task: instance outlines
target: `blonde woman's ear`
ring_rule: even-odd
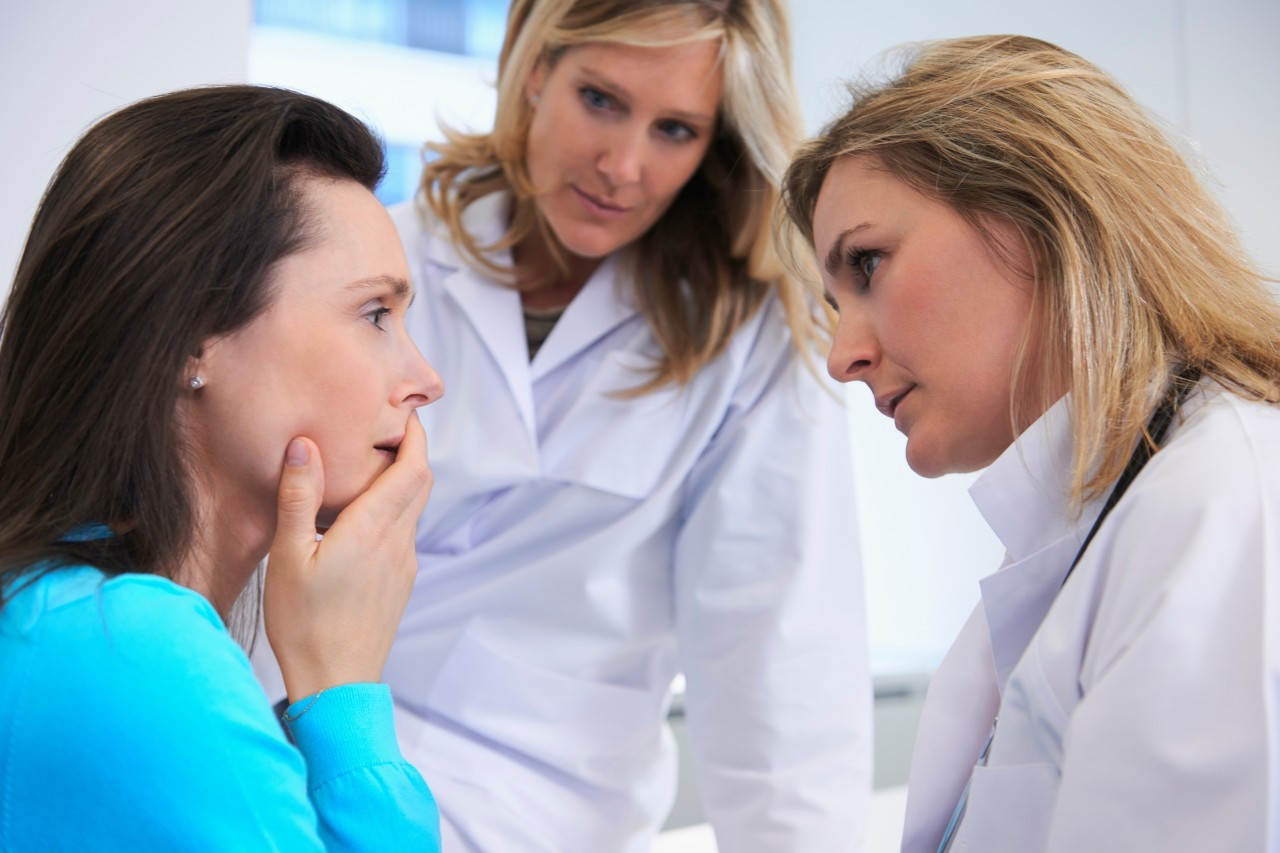
[[[545,79],[546,69],[545,60],[539,60],[526,80],[525,86],[526,98],[531,108],[537,108],[540,102],[540,94]]]

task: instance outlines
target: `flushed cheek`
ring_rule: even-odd
[[[322,503],[325,514],[334,516],[367,490],[382,472],[390,465],[390,461],[371,447],[367,448],[357,447],[348,441],[336,446],[331,440],[328,444],[328,452],[322,445],[321,458],[325,461],[325,489]]]

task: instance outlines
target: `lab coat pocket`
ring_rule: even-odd
[[[675,451],[687,427],[687,396],[683,388],[669,385],[637,397],[625,397],[618,394],[639,386],[649,377],[653,362],[635,351],[610,352],[552,434],[544,436],[542,447],[543,476],[582,485],[637,500],[650,495],[671,464],[679,464]]]
[[[977,853],[1024,853],[1044,848],[1056,800],[1060,777],[1058,769],[1050,763],[1007,766],[981,766],[974,769],[966,807],[953,850]]]
[[[494,742],[574,776],[608,788],[625,786],[652,756],[660,730],[654,723],[661,715],[663,697],[646,691],[560,673],[523,662],[514,654],[494,648],[471,627],[460,634],[433,683],[428,700],[432,710],[483,739]]]

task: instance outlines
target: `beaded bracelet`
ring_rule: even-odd
[[[304,708],[291,717],[286,707],[280,718],[287,723],[291,723],[297,720],[311,709],[315,705],[318,700],[329,688],[326,688],[312,695],[310,700]]]

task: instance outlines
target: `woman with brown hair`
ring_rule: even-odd
[[[675,749],[665,723],[677,672],[687,679],[683,705],[703,805],[723,850],[853,850],[862,832],[870,786],[870,700],[848,430],[836,391],[807,364],[826,332],[820,307],[781,266],[770,230],[778,180],[802,131],[792,79],[788,19],[782,0],[516,0],[511,7],[497,82],[498,104],[492,133],[451,135],[425,164],[420,204],[394,210],[420,296],[408,319],[415,338],[459,392],[424,414],[440,484],[418,530],[420,578],[387,669],[415,761],[441,797],[445,838],[465,850],[647,851],[675,796]]]
[[[359,121],[325,102],[283,90],[231,85],[170,93],[127,106],[91,128],[62,163],[36,214],[0,326],[0,727],[0,849],[89,849],[439,849],[438,819],[431,793],[397,748],[389,690],[377,681],[414,576],[412,530],[433,482],[415,409],[440,397],[443,385],[408,337],[402,320],[412,292],[396,231],[371,191],[385,169],[379,143]],[[255,571],[270,550],[263,597],[265,627],[282,665],[289,702],[281,727],[226,626],[237,612],[256,614]]]
[[[785,181],[787,210],[824,262],[823,283],[840,316],[827,367],[834,378],[868,383],[879,407],[906,435],[908,464],[925,477],[987,467],[970,494],[1008,551],[1003,567],[982,583],[982,600],[931,682],[913,756],[903,850],[1274,851],[1280,843],[1280,632],[1280,309],[1216,202],[1155,122],[1103,71],[1060,47],[1022,36],[989,36],[918,45],[896,79],[856,92],[853,106],[798,153]]]

